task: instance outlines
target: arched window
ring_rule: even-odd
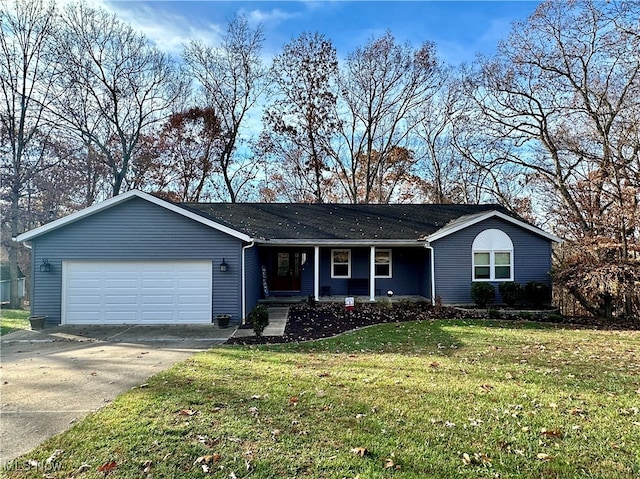
[[[495,229],[486,229],[477,235],[473,242],[472,250],[473,260],[473,281],[513,281],[513,244],[509,236],[501,230]]]

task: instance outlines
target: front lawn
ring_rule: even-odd
[[[17,330],[30,328],[30,324],[28,319],[30,314],[29,311],[9,309],[0,309],[0,335],[4,335]]]
[[[5,468],[8,478],[45,477],[190,478],[206,477],[229,478],[623,478],[640,477],[640,332],[568,330],[528,323],[453,320],[388,323],[318,342],[263,346],[223,346],[198,355],[150,379],[148,383],[121,396],[110,405]]]

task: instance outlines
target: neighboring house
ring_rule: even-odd
[[[5,304],[10,302],[11,289],[10,270],[9,265],[4,264],[0,264],[0,303]],[[18,268],[18,298],[21,299],[25,297],[25,275]]]
[[[444,304],[471,304],[470,289],[472,281],[516,281],[522,284],[532,281],[550,283],[551,243],[559,239],[519,219],[497,205],[362,205],[338,204],[218,204],[172,203],[135,189],[20,235],[17,240],[32,244],[32,314],[47,315],[50,323],[75,324],[179,324],[210,323],[217,314],[229,314],[238,322],[265,296],[362,296],[371,301],[391,290],[397,295],[419,295],[433,302],[438,296]]]

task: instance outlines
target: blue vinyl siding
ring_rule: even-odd
[[[136,260],[140,261],[167,260],[207,260],[213,263],[212,319],[218,314],[231,314],[234,320],[239,320],[241,313],[241,241],[235,238],[139,198],[133,198],[123,203],[112,207],[34,239],[32,243],[33,282],[32,287],[32,314],[49,316],[48,322],[57,324],[61,321],[62,265],[63,260]],[[38,268],[43,258],[47,258],[51,266],[51,273],[40,273]],[[223,258],[229,266],[228,272],[221,272],[219,267]]]
[[[246,274],[245,278],[246,296],[246,313],[247,315],[258,302],[262,295],[262,275],[261,266],[259,258],[259,250],[257,246],[254,246],[245,250],[245,270]]]
[[[532,233],[527,230],[497,218],[491,218],[433,242],[435,258],[435,276],[436,292],[446,304],[468,304],[473,302],[470,295],[470,291],[472,280],[472,243],[477,234],[488,228],[495,228],[504,231],[512,239],[514,250],[514,281],[524,285],[532,280],[542,282],[550,286],[551,254],[551,241],[541,236]],[[498,282],[495,282],[496,292],[496,301],[501,301],[497,292]]]

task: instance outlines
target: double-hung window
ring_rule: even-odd
[[[375,249],[375,278],[392,278],[392,253],[391,249]]]
[[[495,229],[487,229],[478,234],[474,240],[472,250],[472,277],[473,281],[513,281],[514,277],[513,266],[513,244],[509,236],[501,230]]]
[[[351,278],[351,249],[332,249],[331,252],[331,278]]]

